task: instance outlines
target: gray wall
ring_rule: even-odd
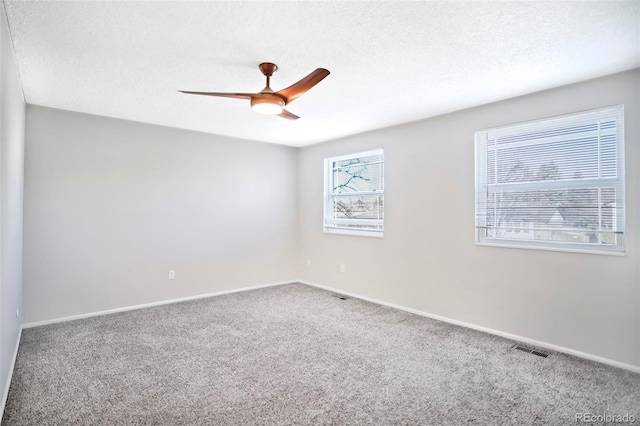
[[[25,178],[24,257],[24,322],[29,323],[148,303],[276,282],[289,281],[295,278],[297,149],[234,139],[29,105],[27,111]],[[177,271],[175,280],[168,280],[169,269]]]
[[[303,280],[506,333],[512,334],[623,363],[640,366],[639,179],[639,131],[640,69],[420,121],[307,147],[300,150],[298,168],[299,183],[298,194],[300,253],[298,260],[299,276]],[[481,129],[621,103],[625,104],[627,252],[625,257],[474,246],[474,132]],[[323,158],[371,149],[385,148],[385,234],[384,239],[322,234]],[[339,273],[340,263],[346,264],[346,274]]]
[[[22,211],[25,105],[15,63],[4,10],[0,4],[0,390],[0,413],[4,405],[8,389],[11,371],[20,331],[21,318],[16,318],[16,311],[22,307]]]

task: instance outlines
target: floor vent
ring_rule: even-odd
[[[545,358],[546,358],[550,355],[549,354],[519,345],[517,345],[517,344],[513,346],[514,349],[522,351],[528,353]]]
[[[550,354],[539,351],[533,350],[532,349],[531,353],[538,356],[545,358],[549,356],[549,355]]]
[[[332,294],[332,298],[333,297],[343,300],[348,300],[349,298],[350,297],[340,294]]]

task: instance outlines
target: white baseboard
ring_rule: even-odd
[[[298,281],[288,281],[258,285],[228,290],[185,297],[129,306],[82,314],[34,322],[23,324],[22,328],[30,328],[45,325],[70,321],[80,319],[117,313],[122,312],[169,304],[206,298],[228,294],[247,291],[293,283]]]
[[[0,424],[2,421],[2,417],[6,404],[14,370],[21,338],[22,330],[22,326],[19,331],[18,337],[15,343],[15,346],[7,380],[3,387],[2,398],[0,402]]]
[[[317,284],[302,280],[298,280],[297,282],[330,291],[342,294],[374,303],[401,310],[440,321],[476,330],[519,342],[543,348],[589,360],[616,367],[640,374],[640,366],[628,364],[595,355],[552,344],[497,330],[438,315],[432,314],[415,309],[379,300],[334,288]]]

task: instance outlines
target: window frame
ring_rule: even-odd
[[[365,195],[380,194],[384,197],[385,188],[384,187],[384,148],[377,149],[325,158],[324,161],[324,191],[323,214],[323,233],[383,238],[384,234],[384,213],[381,219],[337,219],[333,217],[332,207],[333,205],[332,200],[335,193],[333,191],[333,165],[335,162],[364,157],[381,155],[382,173],[382,190],[378,191],[361,191],[349,193],[347,195]],[[352,228],[339,226],[340,223],[360,224],[361,225],[374,224],[380,229],[368,228]],[[384,211],[384,203],[381,209]]]
[[[487,246],[596,254],[616,255],[623,256],[625,252],[625,212],[626,208],[625,185],[625,179],[624,104],[605,107],[507,125],[477,131],[474,135],[475,147],[475,244],[481,246]],[[480,208],[481,203],[488,205],[489,192],[487,156],[489,151],[488,142],[490,133],[498,133],[510,131],[516,134],[519,129],[523,132],[535,125],[550,126],[555,122],[608,112],[615,115],[617,125],[616,130],[616,179],[608,179],[599,177],[590,181],[598,181],[598,186],[592,185],[587,187],[600,189],[608,187],[605,183],[616,187],[616,196],[614,206],[622,204],[622,208],[616,208],[613,218],[615,224],[616,244],[606,245],[601,243],[517,239],[501,237],[487,237],[487,218],[488,207]],[[568,188],[588,188],[577,180],[567,180],[565,181],[549,181],[548,187],[537,180],[535,186],[541,190],[557,188],[561,186]],[[533,186],[527,182],[518,182],[522,187]],[[600,119],[593,118],[594,122],[600,123]],[[510,184],[500,183],[495,186],[506,185]],[[603,206],[599,204],[599,215],[601,210]],[[482,176],[479,170],[484,171]],[[485,216],[480,216],[483,211]]]

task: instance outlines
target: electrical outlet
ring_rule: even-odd
[[[171,280],[175,279],[175,270],[169,270],[168,276],[169,274],[169,279]]]
[[[342,273],[346,273],[346,265],[344,264],[340,264],[340,272]]]
[[[311,260],[307,260],[306,263],[307,266],[310,266],[311,264]]]

